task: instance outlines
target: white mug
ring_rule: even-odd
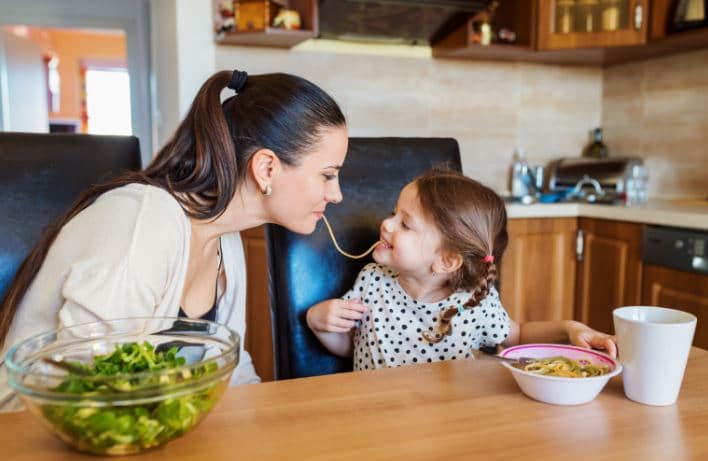
[[[680,389],[695,330],[697,320],[694,315],[679,310],[657,307],[641,306],[620,307],[613,311],[613,318],[618,347],[619,359],[623,366],[623,382],[625,395],[630,399],[648,405],[670,405],[676,402]]]

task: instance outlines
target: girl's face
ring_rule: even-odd
[[[272,221],[296,233],[307,234],[313,232],[319,219],[323,216],[327,204],[341,202],[342,196],[339,185],[339,172],[346,156],[348,141],[347,127],[323,128],[320,141],[315,145],[313,150],[302,158],[299,165],[292,167],[284,166],[282,172],[272,182],[273,194],[266,201]]]
[[[410,183],[404,187],[399,197],[396,208],[390,217],[384,220],[380,227],[380,241],[373,254],[373,258],[377,262],[394,268],[402,274],[424,277],[431,275],[433,264],[439,257],[442,247],[442,235],[424,212],[418,198],[416,183]]]

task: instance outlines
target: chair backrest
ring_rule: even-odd
[[[307,308],[325,299],[340,297],[351,287],[360,269],[371,260],[370,256],[359,260],[353,260],[340,255],[334,247],[324,224],[320,222],[312,235],[303,236],[290,232],[280,226],[270,225],[266,227],[266,246],[268,255],[271,311],[273,326],[276,378],[283,379],[332,373],[352,369],[351,359],[342,359],[329,353],[309,330],[304,319]],[[353,254],[363,253],[378,238],[380,222],[394,209],[401,188],[415,177],[434,166],[442,165],[461,172],[459,149],[456,140],[448,138],[351,138],[345,164],[340,174],[340,183],[344,199],[341,204],[328,206],[327,215],[342,249]]]
[[[123,136],[102,136],[67,134],[44,134],[0,132],[0,299],[3,297],[18,268],[38,240],[44,228],[54,219],[69,209],[81,192],[96,183],[113,177],[125,170],[141,168],[138,138]]]

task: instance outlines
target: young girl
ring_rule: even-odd
[[[575,321],[530,322],[520,325],[511,320],[502,305],[494,285],[497,275],[497,264],[507,244],[506,213],[503,200],[489,188],[456,172],[434,170],[419,177],[402,189],[395,211],[381,225],[379,242],[373,254],[376,263],[367,264],[359,274],[354,286],[342,299],[327,300],[311,307],[306,316],[308,326],[332,353],[342,356],[353,356],[354,370],[388,367],[469,357],[472,349],[529,342],[569,341],[575,345],[603,349],[614,356],[617,351],[612,338]]]

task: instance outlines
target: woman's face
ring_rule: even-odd
[[[282,171],[272,182],[273,193],[266,201],[272,221],[296,233],[308,234],[314,231],[318,220],[322,217],[328,203],[337,203],[343,200],[339,185],[339,172],[344,162],[348,145],[348,133],[346,127],[330,127],[322,130],[320,139],[311,152],[303,156],[298,166],[284,166]]]
[[[393,267],[402,274],[407,274],[422,277],[430,275],[432,266],[442,248],[442,235],[424,212],[418,196],[416,183],[410,183],[403,188],[400,195],[395,209],[391,216],[384,220],[380,227],[380,241],[373,254],[373,259],[378,263]]]

